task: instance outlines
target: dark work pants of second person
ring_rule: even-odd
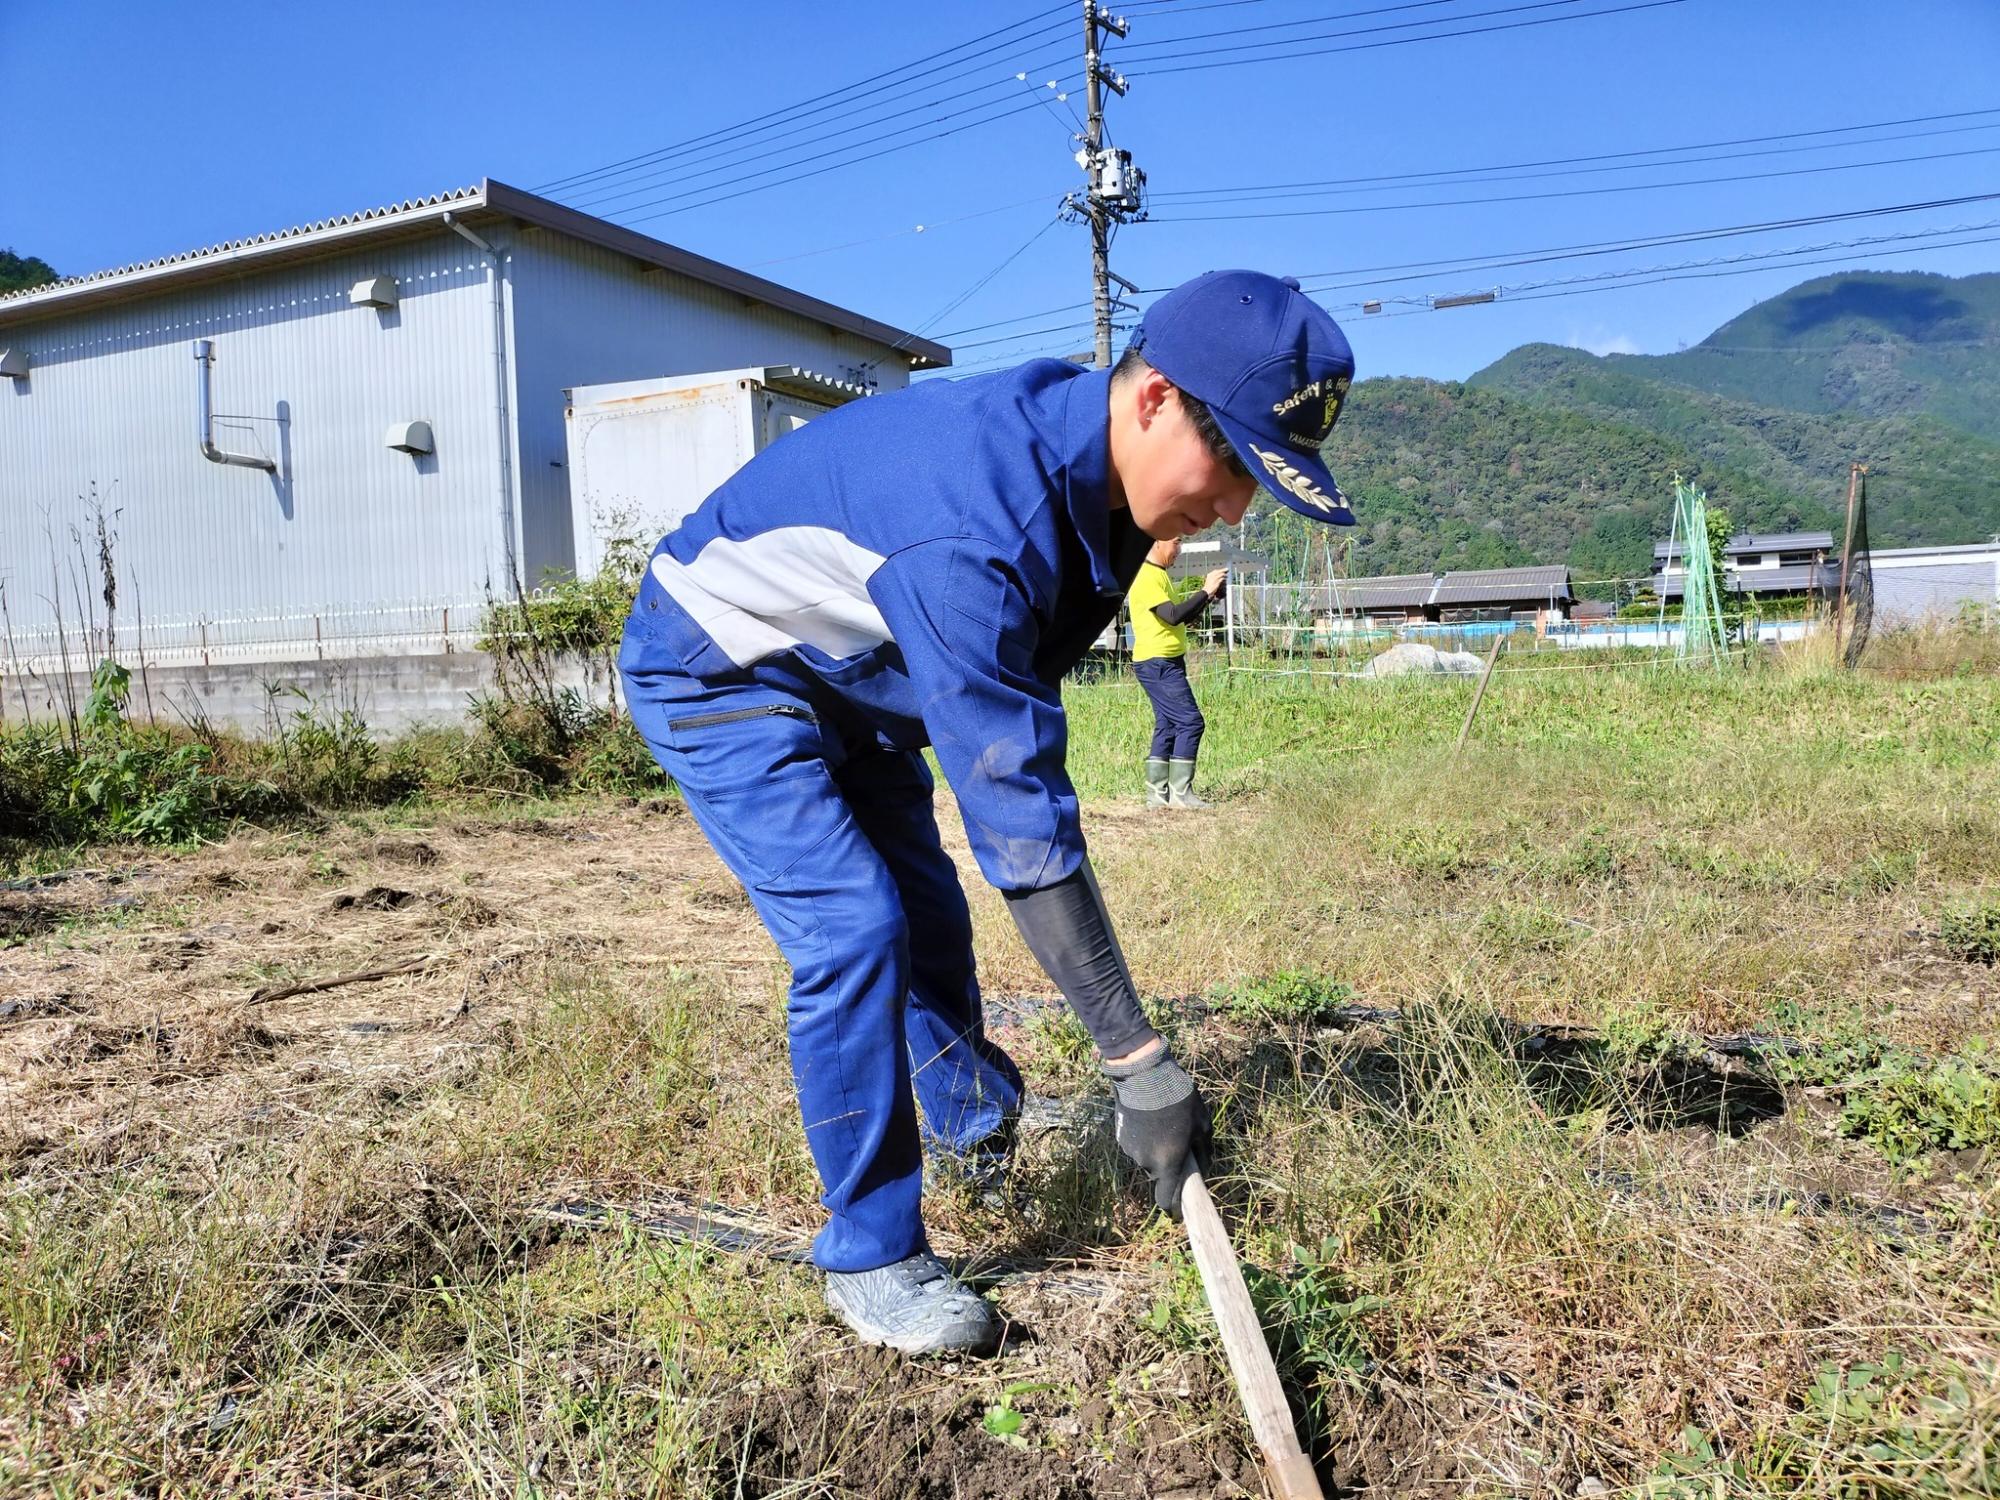
[[[1175,656],[1148,659],[1134,663],[1134,673],[1149,697],[1154,713],[1155,725],[1149,755],[1154,759],[1195,760],[1206,723],[1191,691],[1184,657]]]

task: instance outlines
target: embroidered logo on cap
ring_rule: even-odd
[[[1283,455],[1263,449],[1252,444],[1250,448],[1274,481],[1289,493],[1324,512],[1332,513],[1336,506],[1309,477],[1287,461]]]
[[[1330,433],[1338,418],[1344,398],[1350,386],[1350,377],[1345,374],[1335,378],[1327,394],[1324,407],[1321,431],[1321,442]]]
[[[1338,386],[1339,382],[1329,382],[1325,377],[1309,383],[1272,406],[1272,414],[1282,418],[1328,389],[1330,384]]]

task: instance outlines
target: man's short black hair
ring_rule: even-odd
[[[1176,386],[1176,395],[1191,425],[1211,455],[1230,466],[1234,472],[1247,476],[1248,471],[1220,427],[1206,403]],[[1152,368],[1137,344],[1127,347],[1113,371],[1113,384],[1122,383]]]

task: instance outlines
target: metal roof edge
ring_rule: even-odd
[[[0,327],[58,315],[77,308],[149,295],[162,284],[217,279],[255,262],[313,258],[353,241],[380,235],[403,235],[438,224],[447,213],[499,215],[534,224],[889,346],[916,362],[945,369],[952,364],[952,351],[944,345],[487,177],[475,187],[465,187],[65,279],[35,288],[0,295]]]
[[[950,367],[953,357],[950,348],[839,306],[490,178],[481,184],[486,207],[651,264],[874,340],[939,367]]]
[[[461,188],[264,233],[64,279],[43,286],[0,295],[0,325],[59,314],[76,307],[149,295],[161,282],[213,280],[250,261],[304,259],[328,252],[345,241],[393,232],[402,233],[440,221],[446,213],[476,211],[484,207],[483,186]]]

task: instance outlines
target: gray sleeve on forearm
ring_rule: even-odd
[[[1152,1040],[1157,1034],[1146,1019],[1087,858],[1069,877],[1043,889],[1004,892],[1010,912],[1032,953],[1073,1008],[1105,1057],[1123,1056]]]

